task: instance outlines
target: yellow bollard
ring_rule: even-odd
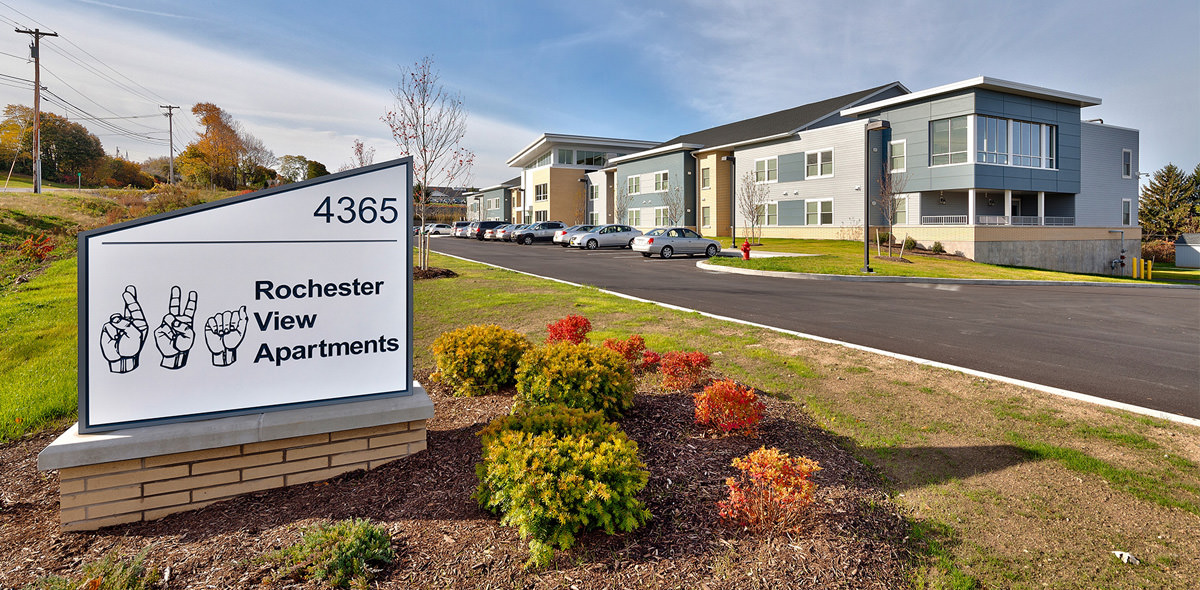
[[[1152,280],[1153,264],[1153,260],[1147,260],[1147,266],[1145,276],[1146,280]]]
[[[1131,278],[1135,279],[1139,278],[1141,267],[1141,259],[1135,256],[1132,260]]]

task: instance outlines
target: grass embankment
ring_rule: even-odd
[[[33,177],[30,175],[13,174],[10,179],[6,173],[0,179],[0,190],[4,190],[5,186],[4,180],[7,179],[7,189],[24,188],[33,188]],[[42,188],[75,188],[76,184],[66,184],[44,180],[42,181]]]
[[[765,251],[816,255],[814,256],[755,258],[752,252],[750,261],[725,257],[710,259],[712,264],[761,270],[823,274],[860,275],[863,264],[863,242],[836,240],[814,240],[763,238],[763,245],[756,248]],[[906,252],[904,258],[908,263],[876,258],[876,248],[872,245],[870,264],[877,276],[900,276],[946,278],[1110,282],[1136,282],[1131,279],[1118,277],[1070,273],[1028,268],[1003,266],[979,263],[966,260],[934,257]],[[899,256],[899,248],[893,248],[893,256]]]
[[[1152,271],[1152,277],[1154,281],[1173,282],[1185,282],[1200,283],[1200,268],[1181,268],[1169,263],[1154,263]]]

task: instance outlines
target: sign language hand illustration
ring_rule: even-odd
[[[236,353],[245,335],[248,324],[248,317],[246,306],[242,306],[238,311],[226,311],[218,313],[208,319],[205,325],[205,339],[208,347],[212,353],[214,366],[228,366],[237,361]]]
[[[197,301],[197,291],[189,291],[185,307],[181,311],[181,288],[174,285],[171,290],[168,311],[163,317],[161,325],[154,332],[155,343],[162,355],[161,366],[168,369],[179,369],[186,366],[190,349],[194,342],[194,317]]]
[[[114,373],[128,373],[138,368],[140,353],[146,340],[149,329],[143,310],[137,299],[137,293],[135,287],[131,285],[126,287],[122,294],[125,304],[122,313],[113,313],[108,322],[103,325],[100,336],[100,345],[103,356],[109,363],[109,370]]]

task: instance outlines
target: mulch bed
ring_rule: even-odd
[[[581,537],[573,550],[558,553],[550,568],[525,570],[529,550],[514,528],[500,526],[498,517],[480,509],[470,497],[476,486],[474,467],[481,453],[478,433],[487,422],[511,409],[511,394],[457,399],[435,384],[428,385],[437,413],[429,423],[428,450],[369,472],[354,472],[329,481],[253,494],[155,521],[107,528],[97,532],[65,533],[58,528],[58,474],[36,472],[36,454],[54,438],[54,433],[35,434],[0,448],[0,588],[19,588],[47,575],[78,575],[80,563],[95,561],[112,548],[129,556],[151,545],[146,564],[169,572],[166,588],[322,587],[289,581],[264,584],[272,566],[259,559],[265,552],[298,542],[301,527],[322,521],[359,517],[371,518],[389,529],[399,559],[381,572],[373,588],[799,588],[894,588],[903,586],[910,557],[905,520],[883,492],[877,475],[846,452],[849,445],[818,427],[797,407],[766,398],[766,416],[757,437],[716,436],[694,425],[690,394],[658,392],[645,384],[620,426],[637,442],[651,476],[642,496],[654,518],[634,533],[612,536],[592,532]],[[714,504],[727,495],[724,479],[736,473],[729,461],[764,445],[817,460],[824,469],[816,473],[817,500],[799,533],[764,538],[721,524]]]
[[[424,269],[413,267],[413,279],[418,280],[442,278],[449,278],[458,277],[457,273],[452,270],[443,268],[431,267]]]

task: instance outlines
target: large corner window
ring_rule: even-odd
[[[777,181],[778,165],[777,158],[772,157],[755,161],[755,181],[760,183],[763,182],[773,182]]]
[[[669,173],[665,171],[661,172],[654,173],[654,190],[657,192],[667,191],[669,187]]]
[[[535,185],[535,201],[544,201],[548,200],[548,183],[544,183]]]
[[[930,165],[932,166],[967,163],[968,116],[964,115],[957,117],[932,121],[930,125],[931,142]]]
[[[976,163],[1052,169],[1057,168],[1057,126],[1053,125],[977,115],[975,119]]]
[[[606,165],[605,152],[593,151],[575,150],[575,165],[602,167]]]
[[[823,200],[819,201],[813,200],[805,201],[806,209],[806,225],[831,225],[833,222],[832,200]]]
[[[978,116],[976,120],[977,126],[976,132],[977,144],[977,162],[993,164],[1008,164],[1008,120],[999,118],[984,116]]]
[[[832,176],[834,171],[833,166],[833,150],[826,150],[806,152],[806,178],[818,178]]]
[[[894,173],[900,173],[906,171],[906,140],[897,140],[889,142],[889,170]]]
[[[1013,164],[1017,166],[1032,167],[1042,167],[1042,128],[1040,124],[1017,121],[1013,121],[1012,125],[1013,153]]]
[[[569,149],[560,149],[556,150],[558,154],[557,163],[561,165],[570,165],[574,164],[573,150]]]
[[[528,168],[529,169],[538,168],[544,166],[550,165],[551,161],[551,152],[547,151],[547,152],[538,157]]]

